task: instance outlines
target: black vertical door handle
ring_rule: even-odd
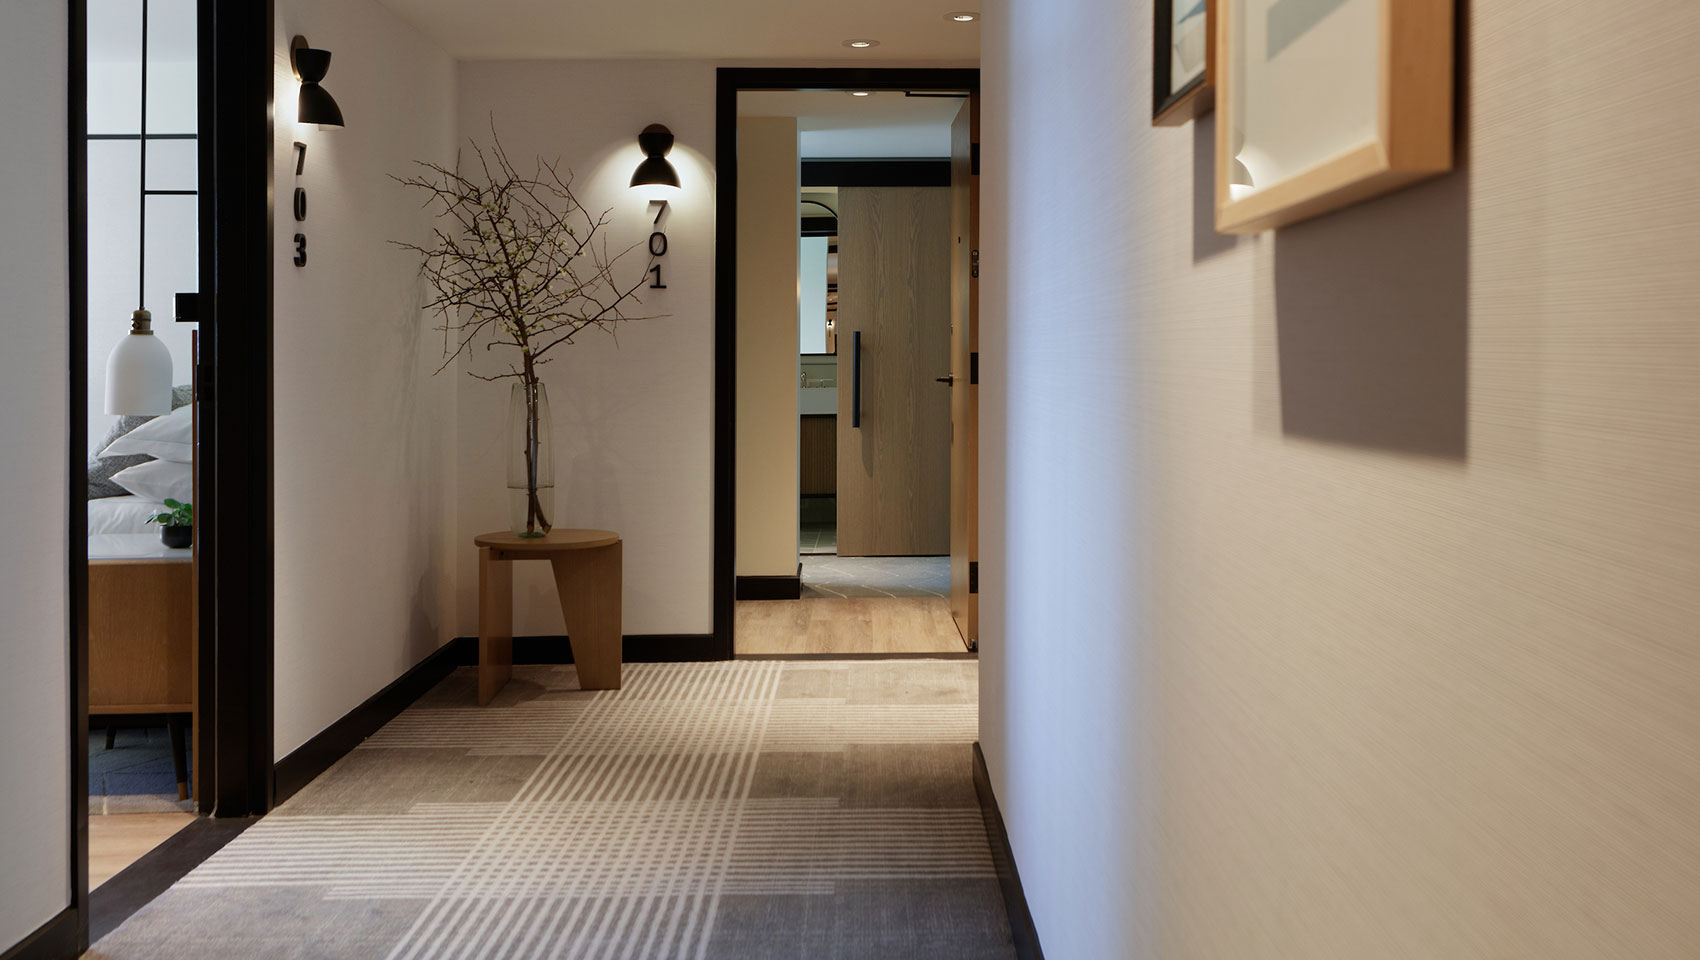
[[[851,424],[852,428],[860,428],[861,398],[860,360],[861,356],[861,330],[855,330],[852,335],[852,398]]]

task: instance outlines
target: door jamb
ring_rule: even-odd
[[[898,91],[979,90],[979,68],[722,68],[716,71],[716,185],[714,462],[713,467],[713,608],[714,656],[729,660],[734,654],[736,423],[736,328],[737,94],[743,90],[869,90]]]

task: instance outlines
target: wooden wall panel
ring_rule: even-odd
[[[802,416],[800,420],[800,492],[802,496],[833,495],[837,488],[837,441],[835,416]]]

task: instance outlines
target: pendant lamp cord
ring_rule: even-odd
[[[138,198],[139,228],[138,259],[138,309],[145,309],[146,218],[147,147],[148,69],[148,28],[149,0],[141,0],[141,44],[140,83],[141,99],[139,152],[140,156]]]

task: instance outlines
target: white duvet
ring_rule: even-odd
[[[158,529],[156,525],[149,525],[146,521],[151,515],[168,510],[162,502],[150,500],[137,496],[123,496],[97,499],[88,501],[88,534],[127,534],[152,532]]]

